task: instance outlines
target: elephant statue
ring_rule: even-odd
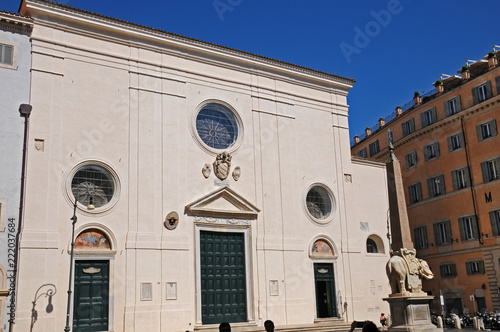
[[[386,271],[391,287],[392,295],[411,296],[424,296],[427,294],[422,291],[422,278],[432,279],[434,276],[428,265],[425,261],[415,257],[416,251],[402,248],[400,251],[392,252],[392,256],[386,266]]]

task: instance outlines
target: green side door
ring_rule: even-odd
[[[202,320],[203,324],[218,324],[225,321],[230,323],[247,321],[246,290],[245,252],[244,235],[241,233],[233,233],[200,231],[200,238],[201,286],[202,308]]]
[[[325,263],[314,263],[314,270],[316,294],[316,299],[317,317],[319,318],[336,317],[337,315],[335,293],[335,285],[333,269],[333,264]]]
[[[83,332],[108,331],[109,295],[109,261],[92,261],[83,260],[79,261],[75,261],[74,301],[73,312],[73,332]]]

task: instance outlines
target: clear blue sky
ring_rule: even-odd
[[[440,73],[455,74],[465,63],[466,59],[478,60],[491,51],[493,44],[500,45],[500,0],[473,1],[453,0],[394,0],[372,1],[350,0],[346,1],[318,0],[158,0],[142,1],[130,0],[57,0],[66,5],[222,45],[358,80],[349,94],[351,140],[355,134],[361,134],[366,126],[374,126],[380,117],[392,113],[397,105],[402,105],[411,100],[415,90],[426,92],[433,89],[432,83],[439,78]],[[0,9],[17,12],[21,0],[3,0]],[[368,39],[357,36],[359,31],[366,33],[368,28]],[[379,24],[375,16],[382,11],[391,15],[378,15]]]

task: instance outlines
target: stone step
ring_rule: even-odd
[[[307,331],[316,332],[345,332],[350,330],[350,323],[347,323],[342,320],[338,319],[333,319],[325,321],[317,322],[311,324],[279,326],[278,324],[275,328],[275,332],[303,332]],[[265,332],[264,326],[247,326],[249,325],[234,323],[236,324],[231,324],[232,331],[243,332]],[[218,326],[211,325],[209,326],[195,327],[194,331],[207,332],[218,332]],[[360,329],[357,330],[361,331]]]

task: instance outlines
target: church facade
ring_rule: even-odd
[[[24,226],[21,239],[16,324],[18,331],[27,330],[32,322],[32,299],[39,286],[50,284],[57,290],[50,298],[54,311],[39,310],[35,325],[39,331],[55,331],[65,325],[68,278],[72,265],[70,320],[72,331],[191,331],[216,327],[222,320],[243,328],[260,327],[267,318],[282,326],[347,323],[354,319],[375,321],[388,308],[381,298],[390,293],[384,266],[389,257],[389,243],[386,235],[388,203],[385,164],[350,157],[347,95],[353,80],[169,33],[42,0],[26,0],[20,5],[22,14],[33,18],[32,49],[31,118]],[[72,216],[76,199],[74,256],[71,262]]]

